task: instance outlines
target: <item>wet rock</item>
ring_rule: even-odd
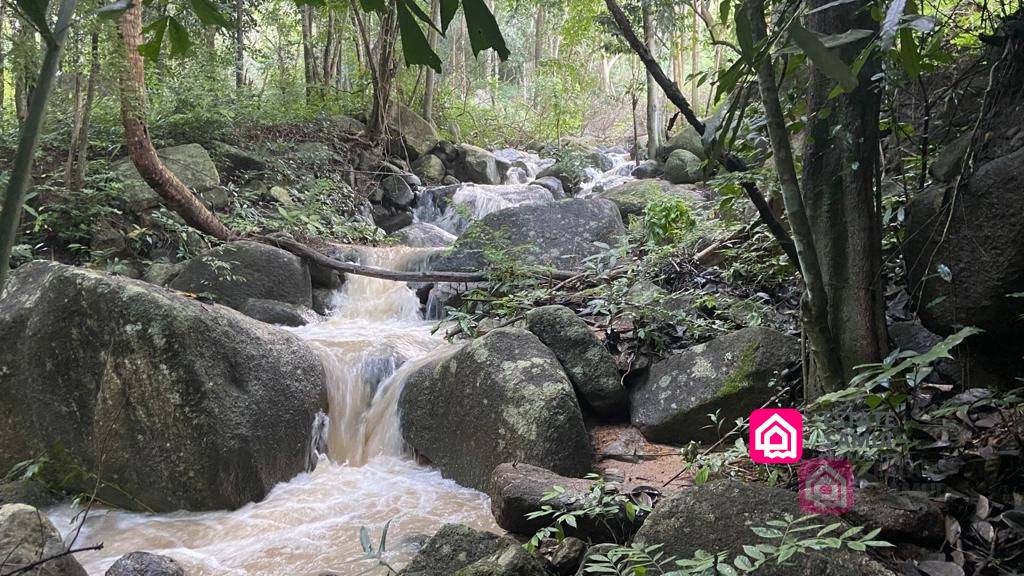
[[[700,158],[686,150],[675,150],[666,159],[663,170],[664,170],[663,178],[674,184],[692,184],[703,180],[703,171]]]
[[[57,503],[57,498],[41,482],[31,479],[21,479],[0,484],[0,506],[7,504],[25,504],[37,508],[43,508]]]
[[[335,297],[336,291],[332,289],[314,288],[312,292],[312,297],[313,303],[312,307],[313,311],[322,316],[328,316],[335,308]]]
[[[381,185],[383,192],[383,200],[396,207],[402,208],[407,206],[412,203],[415,197],[409,183],[404,179],[395,175],[389,175],[382,180]]]
[[[895,543],[912,543],[928,546],[941,544],[944,538],[944,516],[941,509],[925,493],[908,491],[892,491],[883,486],[872,485],[856,491],[852,510],[843,515],[843,519],[854,525],[864,526],[869,530],[877,528],[881,529],[879,539]]]
[[[0,377],[0,469],[6,470],[60,444],[76,465],[92,471],[102,458],[104,478],[124,491],[101,491],[102,499],[128,509],[144,505],[157,511],[232,509],[263,498],[273,486],[306,469],[311,426],[323,403],[325,374],[319,358],[305,342],[285,331],[255,321],[225,307],[203,303],[149,284],[49,262],[37,261],[20,266],[12,275],[0,301]],[[89,484],[63,487],[72,490],[92,490]],[[38,358],[40,362],[25,363],[24,358]]]
[[[413,163],[412,169],[416,175],[429,184],[438,184],[442,182],[447,174],[444,162],[437,156],[433,154],[425,154]]]
[[[431,152],[438,157],[447,165],[454,162],[458,155],[458,150],[455,144],[449,141],[439,141]]]
[[[309,262],[308,266],[310,273],[311,283],[314,289],[319,288],[336,289],[341,287],[345,281],[340,271],[319,264],[315,262]]]
[[[701,160],[706,159],[706,153],[704,149],[701,136],[690,126],[686,124],[665,143],[658,151],[658,160],[664,161],[676,150],[684,150],[689,152]]]
[[[553,198],[557,200],[564,199],[568,197],[561,181],[557,178],[553,176],[544,176],[530,183],[544,188],[551,192]]]
[[[31,506],[24,504],[5,504],[0,507],[0,568],[6,573],[14,573],[19,569],[41,560],[63,553],[66,549],[63,544],[60,533],[42,512]],[[85,571],[73,556],[67,555],[47,562],[32,570],[22,573],[23,576],[87,576]]]
[[[488,493],[491,499],[491,510],[498,525],[510,532],[531,536],[552,522],[550,517],[528,519],[530,513],[540,511],[545,504],[556,509],[576,510],[583,509],[593,504],[587,500],[595,482],[591,480],[566,477],[544,468],[521,463],[503,463],[495,468],[491,477]],[[568,529],[568,534],[588,540],[613,540],[624,541],[638,528],[637,524],[630,522],[623,511],[617,518],[594,518],[587,516],[578,518],[577,529]],[[552,491],[555,486],[564,487],[564,492],[554,498],[544,499],[544,495]],[[614,489],[608,484],[607,489]]]
[[[434,263],[435,270],[478,270],[485,264],[484,248],[504,250],[530,264],[568,270],[581,268],[583,259],[601,252],[595,241],[614,246],[626,232],[617,208],[612,202],[599,199],[569,199],[550,203],[516,206],[494,212],[471,224],[466,232],[459,238],[450,254]]]
[[[413,559],[400,573],[401,576],[449,576],[458,570],[486,557],[511,544],[508,540],[500,538],[494,534],[478,530],[459,524],[445,524],[430,538]]]
[[[709,198],[706,194],[693,185],[674,185],[664,180],[649,179],[629,181],[597,194],[597,197],[611,201],[618,207],[625,222],[631,216],[642,216],[650,202],[664,197],[679,198],[696,205],[701,203]]]
[[[399,244],[412,247],[443,247],[448,246],[455,242],[456,236],[432,224],[420,222],[405,227],[391,234],[391,237],[396,239]]]
[[[94,251],[102,252],[109,256],[124,254],[127,246],[127,240],[122,232],[116,228],[108,221],[101,221],[94,224],[91,229],[89,244],[90,249]]]
[[[393,112],[389,124],[393,133],[399,134],[399,148],[406,153],[412,161],[427,153],[436,146],[439,140],[437,132],[433,125],[411,109],[403,105],[398,105]],[[405,156],[405,154],[395,154],[399,156]]]
[[[548,468],[564,475],[582,475],[590,469],[591,449],[576,396],[557,358],[531,333],[517,328],[500,328],[474,340],[449,356],[424,366],[410,376],[403,389],[399,403],[402,433],[407,443],[449,477],[466,486],[486,491],[494,468],[502,462],[518,461]]]
[[[552,351],[561,363],[583,402],[603,417],[609,417],[626,412],[627,396],[612,356],[583,321],[570,309],[564,306],[551,305],[533,309],[526,315],[527,329],[533,333]]]
[[[939,182],[952,182],[961,172],[965,155],[969,150],[972,134],[968,133],[943,146],[928,169],[931,174]]]
[[[185,570],[173,559],[168,557],[145,552],[133,552],[120,557],[107,571],[104,576],[185,576]]]
[[[461,183],[459,179],[450,174],[445,176],[441,183],[446,186],[457,185]]]
[[[455,572],[455,576],[548,576],[540,560],[521,546],[509,546],[485,558],[477,561],[470,565]]]
[[[658,178],[664,173],[663,166],[655,160],[645,160],[638,165],[631,173],[631,175],[638,179],[647,179]]]
[[[373,215],[374,223],[388,234],[392,233],[412,224],[414,220],[412,211],[388,209],[378,210],[376,206]]]
[[[575,573],[580,566],[587,552],[587,544],[583,541],[574,537],[565,537],[558,545],[549,558],[546,568],[551,572],[559,576],[568,576]]]
[[[662,545],[663,554],[683,559],[692,557],[699,549],[712,554],[726,550],[730,559],[743,552],[742,546],[776,542],[753,534],[752,527],[764,527],[768,521],[777,520],[787,513],[795,517],[802,517],[796,493],[759,484],[747,484],[730,480],[719,480],[690,489],[674,493],[658,503],[635,537],[635,541],[647,545]],[[768,563],[755,573],[768,576],[893,576],[891,572],[864,554],[842,549],[828,549],[793,557],[784,564]]]
[[[776,392],[771,384],[787,366],[801,358],[798,339],[763,327],[748,327],[685,350],[653,365],[646,381],[631,390],[631,421],[650,441],[681,445],[691,441],[709,442],[717,440],[717,431],[707,427],[710,423],[706,414],[720,412],[720,420],[727,423],[738,417],[748,416],[751,411],[759,407]]]
[[[459,180],[483,184],[497,185],[502,183],[502,178],[498,171],[495,157],[491,152],[469,144],[460,144],[457,148],[458,152],[454,164],[454,174]]]
[[[167,168],[172,172],[188,187],[199,193],[220,183],[220,176],[214,163],[208,152],[200,144],[186,144],[161,149],[156,152]],[[121,178],[123,185],[121,196],[122,202],[127,209],[135,213],[140,213],[146,210],[161,205],[162,201],[142,178],[130,160],[125,159],[113,165],[114,173]]]
[[[181,271],[170,284],[172,289],[196,294],[205,293],[212,294],[218,303],[239,309],[251,298],[277,301],[307,307],[311,306],[311,281],[309,269],[300,258],[286,251],[265,244],[249,241],[236,241],[214,248],[195,257],[186,263]]]
[[[309,323],[310,310],[299,306],[273,300],[250,298],[243,303],[238,310],[249,317],[266,323],[294,327],[303,326]]]

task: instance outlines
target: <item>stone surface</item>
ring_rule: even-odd
[[[551,192],[553,198],[557,200],[568,198],[562,182],[557,178],[553,176],[545,176],[534,180],[531,184],[543,187],[544,188]]]
[[[310,429],[324,398],[325,375],[319,358],[305,342],[285,331],[255,321],[225,307],[201,303],[149,284],[38,260],[17,268],[0,299],[0,377],[0,467],[4,471],[59,444],[81,466],[90,471],[102,457],[104,478],[134,498],[129,501],[121,492],[102,493],[102,499],[123,507],[138,508],[143,504],[157,511],[231,509],[263,498],[272,487],[306,469]],[[67,489],[91,490],[92,484]]]
[[[636,535],[635,541],[648,545],[662,544],[664,555],[685,559],[692,557],[698,549],[713,554],[727,549],[730,559],[742,552],[742,546],[778,542],[757,536],[750,528],[766,526],[766,522],[780,519],[787,513],[797,517],[802,516],[796,493],[760,484],[746,484],[731,480],[718,480],[690,489],[674,493],[659,502]],[[892,576],[892,573],[865,554],[844,550],[830,549],[793,557],[783,565],[771,563],[761,567],[755,574],[769,576]],[[821,524],[831,523],[832,519],[823,519]]]
[[[701,161],[696,155],[686,150],[674,150],[665,161],[663,169],[664,173],[663,178],[674,184],[692,184],[701,181],[703,177]]]
[[[504,548],[486,558],[477,561],[470,565],[455,572],[455,576],[548,576],[541,561],[522,546],[512,545]]]
[[[480,531],[460,524],[445,524],[430,538],[413,559],[400,573],[401,576],[449,576],[458,570],[465,567],[498,551],[500,547],[508,546],[509,542],[492,533]]]
[[[669,139],[658,151],[658,160],[664,161],[674,150],[683,150],[688,151],[702,160],[706,159],[706,153],[704,149],[701,136],[690,126],[684,123],[683,127],[679,131],[672,135]]]
[[[612,356],[585,323],[568,307],[553,305],[533,309],[526,314],[527,329],[533,333],[555,354],[583,402],[602,417],[611,417],[624,413],[627,408],[627,396]]]
[[[173,559],[168,557],[145,552],[132,552],[121,557],[106,571],[105,576],[185,576],[185,570]]]
[[[212,294],[218,303],[239,309],[251,298],[279,301],[311,308],[311,280],[308,268],[299,257],[280,249],[265,244],[249,241],[237,241],[214,248],[195,257],[186,263],[181,271],[170,284],[172,289],[196,294],[205,293]]]
[[[587,544],[583,541],[574,537],[565,537],[558,545],[551,555],[546,566],[547,569],[558,576],[568,576],[575,573],[580,566],[587,552]]]
[[[432,224],[419,222],[405,227],[389,235],[400,244],[412,247],[443,247],[448,246],[455,242],[456,236]]]
[[[800,347],[797,339],[763,327],[748,327],[685,350],[653,365],[646,381],[631,389],[631,421],[651,441],[681,445],[691,441],[711,442],[717,440],[717,434],[706,415],[720,411],[720,420],[729,423],[759,407],[776,392],[770,385],[786,367],[800,358]]]
[[[415,160],[427,153],[437,145],[439,141],[437,131],[434,126],[408,107],[403,105],[398,105],[393,112],[389,124],[393,132],[400,135],[401,144],[410,159]],[[396,154],[401,157],[405,154]]]
[[[268,163],[264,158],[255,153],[221,141],[210,141],[210,149],[214,156],[220,163],[224,170],[230,174],[241,172],[252,172],[263,171],[268,168]]]
[[[618,207],[624,221],[631,216],[642,216],[650,202],[664,197],[679,198],[697,204],[703,202],[708,199],[708,195],[695,186],[687,184],[674,185],[664,180],[649,179],[629,181],[599,193],[597,197],[611,201]]]
[[[267,323],[293,327],[303,326],[309,323],[311,310],[295,305],[273,300],[249,298],[237,309],[248,317]]]
[[[925,493],[908,491],[892,491],[881,485],[873,485],[857,490],[854,494],[853,509],[843,515],[843,519],[854,525],[863,526],[869,529],[881,528],[879,538],[893,543],[912,543],[928,546],[941,544],[944,538],[944,513]]]
[[[495,185],[503,183],[497,167],[495,156],[491,152],[469,144],[460,144],[457,148],[457,156],[453,163],[454,174],[459,180],[474,183]]]
[[[466,486],[486,491],[494,468],[502,462],[517,461],[544,467],[565,475],[576,476],[585,474],[590,469],[591,449],[576,396],[557,358],[531,333],[517,328],[500,328],[470,342],[454,353],[422,367],[411,375],[405,385],[399,401],[402,434],[410,446],[440,469],[443,474]]]
[[[58,555],[66,550],[58,531],[42,512],[26,504],[5,504],[0,507],[0,569],[6,574],[27,566],[40,560]],[[64,556],[45,563],[27,572],[23,572],[21,576],[87,576],[85,571],[73,556]]]
[[[660,177],[664,171],[662,164],[655,160],[648,159],[642,162],[632,171],[631,175],[638,179],[650,179]]]
[[[383,200],[397,207],[405,207],[412,203],[415,197],[409,183],[401,177],[396,175],[389,175],[382,180],[381,185],[383,193]]]
[[[37,508],[43,508],[57,503],[57,498],[41,483],[32,479],[20,479],[0,484],[0,505],[9,504],[25,504]]]
[[[426,183],[431,184],[440,184],[444,179],[447,174],[446,168],[443,161],[437,156],[433,154],[425,154],[415,161],[412,166],[413,172]]]
[[[452,252],[435,263],[434,268],[444,270],[478,270],[486,263],[483,247],[504,250],[530,264],[568,270],[581,268],[583,259],[603,251],[594,242],[615,245],[626,232],[619,211],[613,203],[600,199],[569,199],[550,203],[516,206],[494,212],[472,223],[456,243]]]
[[[176,175],[184,184],[196,193],[219,184],[220,177],[215,164],[207,151],[200,144],[186,144],[157,150],[158,155],[168,169]],[[125,207],[136,213],[159,206],[162,202],[160,198],[142,178],[130,160],[125,159],[113,165],[114,173],[121,178],[123,185],[121,197]]]

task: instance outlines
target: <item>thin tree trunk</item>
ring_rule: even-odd
[[[301,8],[301,31],[303,54],[305,87],[307,100],[312,98],[317,82],[317,71],[315,51],[313,46],[312,13],[313,8],[308,4],[304,4]]]
[[[786,212],[793,232],[792,236],[806,288],[802,304],[803,326],[808,336],[813,364],[820,383],[828,389],[837,389],[842,383],[842,371],[837,348],[828,320],[828,297],[811,226],[801,193],[787,128],[779,97],[771,54],[766,52],[758,66],[757,74],[773,155],[773,160],[782,190]],[[747,0],[747,7],[754,44],[760,44],[767,36],[763,0]],[[816,387],[805,383],[809,390]]]
[[[235,48],[235,79],[236,89],[241,89],[245,83],[245,67],[244,57],[245,51],[244,47],[245,35],[245,0],[235,0],[235,28],[234,32]]]
[[[0,0],[0,121],[3,120],[5,108],[6,84],[5,78],[6,62],[6,52],[4,49],[4,42],[6,14],[6,2]]]
[[[149,136],[146,120],[147,100],[145,85],[145,74],[143,57],[138,50],[142,34],[142,13],[140,0],[132,0],[130,6],[118,20],[119,31],[123,42],[125,65],[121,67],[119,82],[122,120],[129,157],[142,177],[165,202],[191,226],[218,239],[227,240],[236,236],[163,164],[156,151]]]
[[[888,353],[881,268],[881,217],[876,208],[874,177],[878,154],[880,93],[872,79],[878,68],[876,59],[872,59],[860,70],[858,87],[849,93],[831,97],[835,82],[812,65],[809,88],[807,136],[803,153],[803,191],[829,301],[829,324],[837,341],[844,381],[854,376],[854,366],[880,361]],[[866,1],[861,0],[817,12],[808,16],[808,28],[823,35],[841,34],[851,29],[877,29]],[[837,52],[845,62],[854,62],[867,41],[842,45]],[[824,5],[826,0],[812,0],[810,9]],[[827,108],[832,114],[817,113]]]
[[[76,0],[63,0],[59,8],[51,40],[47,41],[47,47],[27,115],[19,137],[19,141],[0,214],[0,292],[1,294],[10,269],[10,258],[16,237],[30,180],[34,153],[42,127],[47,104],[58,69],[61,54],[76,5]]]
[[[75,64],[76,70],[72,76],[73,90],[72,102],[73,118],[71,134],[71,140],[68,147],[68,153],[65,164],[65,185],[68,189],[72,189],[72,175],[74,167],[75,156],[77,148],[77,143],[76,139],[79,133],[84,114],[83,107],[83,96],[82,85],[83,79],[81,71],[77,68],[80,55],[76,49],[75,60]]]
[[[333,63],[332,58],[334,49],[336,30],[335,14],[333,10],[328,10],[328,18],[326,30],[326,36],[322,52],[321,71],[321,77],[322,85],[326,87],[332,84],[333,76]]]
[[[655,158],[661,144],[661,127],[657,84],[652,74],[648,72],[646,76],[646,120],[648,137],[647,142],[647,158]],[[653,58],[657,47],[655,25],[652,14],[651,2],[644,2],[642,11],[644,31],[647,49]]]
[[[532,57],[528,82],[532,83],[532,94],[533,100],[536,104],[539,94],[539,88],[537,80],[539,74],[540,64],[544,57],[545,27],[546,10],[543,5],[539,5],[536,9],[534,20],[534,41]]]
[[[700,0],[693,0],[694,2],[690,35],[690,69],[693,76],[691,82],[691,95],[690,102],[695,105],[699,105],[699,84],[696,74],[700,68],[699,38],[698,34],[699,20],[698,12]]]
[[[422,105],[422,110],[423,118],[432,123],[435,86],[435,71],[427,66]],[[440,19],[440,0],[431,0],[431,19],[437,23]],[[430,28],[428,34],[428,41],[431,48],[437,52],[438,34],[434,29]]]
[[[100,72],[99,33],[94,31],[91,35],[91,61],[81,122],[75,135],[73,151],[74,157],[68,180],[69,190],[78,190],[83,187],[88,164],[88,139],[93,105]]]
[[[397,40],[398,33],[396,12],[388,9],[381,18],[381,22],[377,47],[376,79],[374,83],[373,102],[366,134],[371,141],[377,140],[384,132],[389,113],[391,100],[392,84],[397,72],[397,61],[394,57],[394,50]]]

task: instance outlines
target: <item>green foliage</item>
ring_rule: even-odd
[[[644,210],[643,225],[647,242],[654,245],[662,245],[680,243],[685,241],[698,225],[687,202],[683,199],[665,196],[651,201]]]
[[[618,542],[622,543],[629,534],[629,528],[644,514],[650,512],[650,504],[634,502],[629,496],[619,493],[617,489],[607,485],[601,477],[595,474],[588,474],[585,478],[594,481],[589,490],[580,497],[566,500],[566,488],[557,485],[542,495],[541,502],[559,501],[558,505],[542,504],[541,509],[526,514],[527,519],[548,519],[548,525],[538,530],[524,546],[532,552],[546,539],[555,538],[560,541],[565,538],[567,530],[577,530],[582,521],[601,526]]]

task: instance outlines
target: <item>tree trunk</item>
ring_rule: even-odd
[[[67,177],[68,186],[70,190],[78,190],[83,187],[88,163],[88,137],[91,119],[91,114],[100,72],[99,33],[94,31],[91,35],[91,59],[90,70],[87,82],[85,99],[82,109],[81,121],[75,134],[71,154],[74,154],[69,159],[71,165]]]
[[[83,78],[82,73],[78,68],[80,57],[80,50],[74,50],[75,54],[74,59],[74,65],[76,69],[72,76],[73,91],[72,102],[72,113],[73,119],[72,123],[71,138],[68,148],[68,153],[65,165],[65,185],[69,190],[72,189],[72,175],[74,167],[75,156],[77,148],[77,143],[76,139],[80,129],[84,114],[83,105],[83,92],[82,88]],[[79,43],[73,43],[73,47]]]
[[[699,105],[699,83],[696,75],[700,67],[699,37],[698,34],[699,20],[698,11],[700,8],[700,4],[699,0],[694,0],[690,36],[690,69],[693,76],[691,82],[691,96],[690,101],[694,106]]]
[[[35,85],[35,75],[38,67],[35,62],[37,47],[36,34],[33,28],[21,18],[14,20],[18,25],[13,41],[17,43],[22,47],[20,51],[21,57],[15,59],[13,72],[15,88],[15,109],[19,126],[24,125],[29,113],[29,103],[32,99]]]
[[[245,83],[244,49],[245,33],[245,7],[244,0],[235,0],[235,38],[235,79],[236,89],[241,89]]]
[[[657,84],[652,74],[648,72],[646,76],[646,119],[648,139],[647,144],[647,152],[648,158],[655,158],[661,143],[661,125]],[[642,11],[644,31],[647,50],[652,57],[656,58],[656,31],[650,2],[644,2]]]
[[[812,65],[809,87],[808,122],[803,157],[803,197],[811,224],[829,302],[829,325],[837,340],[844,381],[853,377],[855,366],[879,361],[888,353],[881,268],[881,218],[877,211],[874,184],[875,165],[878,154],[880,93],[872,79],[878,68],[877,61],[872,59],[860,70],[858,87],[852,92],[829,98],[836,83]],[[808,18],[808,29],[823,35],[841,34],[851,29],[877,29],[877,24],[870,16],[870,5],[864,0],[860,0],[813,13]],[[838,48],[838,55],[847,63],[853,62],[864,48],[864,42],[846,44]],[[829,0],[812,0],[810,9],[824,5]],[[826,108],[831,114],[821,114]]]
[[[786,211],[793,233],[793,238],[806,288],[802,302],[803,326],[810,344],[812,363],[820,382],[828,388],[836,388],[842,384],[842,372],[835,341],[828,320],[829,303],[814,235],[802,197],[787,127],[781,106],[772,58],[768,51],[758,65],[757,74],[772,150],[772,157],[782,190]],[[767,38],[763,0],[748,0],[747,7],[753,41],[758,44]],[[808,390],[815,389],[809,382],[804,382]]]
[[[6,52],[3,45],[6,16],[6,2],[0,1],[0,121],[3,120],[5,108],[4,108],[6,92],[5,69],[6,71]]]
[[[317,71],[315,51],[313,44],[312,15],[313,8],[308,4],[304,4],[301,8],[301,33],[303,53],[304,75],[306,95],[307,101],[312,98],[317,82]]]
[[[180,215],[190,226],[221,240],[227,240],[236,236],[163,164],[156,151],[149,136],[146,120],[147,100],[145,85],[144,60],[138,50],[142,33],[142,13],[140,0],[131,0],[131,6],[119,17],[118,26],[123,42],[125,65],[121,67],[119,82],[122,120],[128,153],[133,163],[144,180],[166,201],[170,208]]]
[[[435,86],[435,71],[427,66],[422,107],[422,113],[425,120],[432,123]],[[431,18],[434,22],[439,22],[440,18],[440,0],[431,0],[431,10],[430,14]],[[437,52],[438,33],[431,27],[428,32],[428,41],[431,48]]]
[[[393,56],[398,34],[396,11],[389,9],[382,15],[377,48],[377,63],[375,67],[377,72],[374,84],[372,109],[367,127],[367,136],[372,141],[379,139],[384,132],[389,114],[392,93],[392,84],[397,72],[397,59]]]
[[[536,104],[539,95],[538,80],[540,65],[544,57],[544,44],[545,40],[544,33],[546,10],[543,5],[538,5],[536,9],[534,20],[534,40],[532,56],[528,81],[534,83],[531,87],[533,100]]]

